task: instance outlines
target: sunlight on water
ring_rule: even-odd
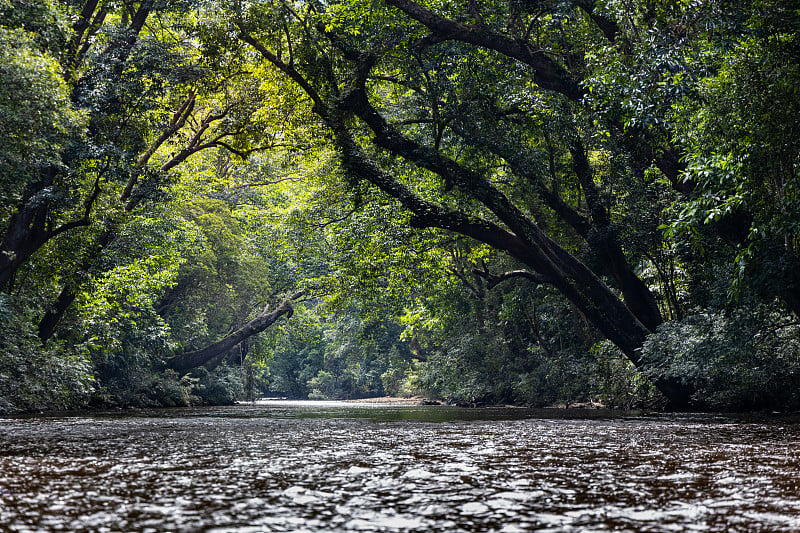
[[[465,410],[447,407],[392,407],[331,402],[269,402],[225,408],[128,412],[82,416],[0,420],[0,531],[397,531],[498,532],[545,531],[800,531],[800,424],[786,419],[746,420],[707,416],[614,416],[610,413],[512,409]]]

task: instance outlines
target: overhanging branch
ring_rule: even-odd
[[[529,43],[492,32],[483,26],[468,26],[441,16],[411,0],[386,0],[388,4],[398,8],[411,18],[426,26],[433,34],[431,41],[455,40],[493,50],[533,67],[534,71],[533,79],[541,88],[562,94],[571,100],[580,100],[584,93],[580,86],[572,79],[567,70],[541,50],[533,48]]]
[[[227,352],[248,338],[265,330],[284,315],[291,317],[294,311],[290,300],[286,300],[276,309],[270,312],[266,309],[253,319],[240,328],[227,335],[222,339],[198,350],[185,352],[174,357],[167,362],[166,367],[178,371],[184,371],[201,366],[218,356]]]

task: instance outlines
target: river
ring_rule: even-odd
[[[800,531],[800,419],[787,417],[740,418],[717,415],[639,415],[593,411],[506,409],[464,409],[442,406],[391,406],[320,402],[265,402],[228,407],[101,413],[0,419],[0,531],[210,531],[217,532],[440,531],[444,532],[701,531]]]

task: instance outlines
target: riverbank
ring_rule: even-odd
[[[442,405],[445,403],[437,400],[431,400],[420,396],[406,397],[401,397],[385,396],[383,397],[377,397],[346,400],[344,401],[348,403],[365,404],[381,404],[417,406],[418,405]]]
[[[343,401],[347,403],[366,404],[383,404],[403,406],[404,405],[412,406],[423,405],[449,405],[446,401],[429,399],[419,396],[405,397],[386,396],[382,397],[376,397],[346,400]],[[561,403],[545,406],[542,408],[557,409],[606,409],[609,407],[599,402],[577,402],[573,403]],[[520,405],[498,404],[500,405],[483,404],[471,406],[473,407],[503,407],[507,408],[522,407],[527,407]]]

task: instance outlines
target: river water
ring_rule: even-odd
[[[218,532],[419,531],[466,532],[577,531],[800,531],[800,421],[794,417],[738,418],[708,415],[633,415],[594,411],[506,409],[463,409],[441,406],[414,407],[308,402],[269,402],[231,407],[0,419],[0,531],[211,531]]]

